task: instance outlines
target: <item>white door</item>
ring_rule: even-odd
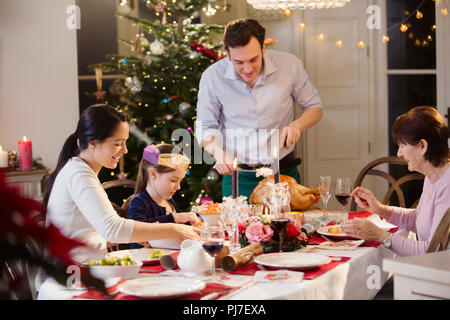
[[[366,0],[352,1],[339,9],[305,10],[304,15],[304,21],[308,27],[304,30],[304,61],[306,69],[310,78],[318,90],[324,106],[324,115],[321,121],[305,134],[303,155],[305,159],[304,178],[305,184],[309,186],[317,185],[318,177],[322,175],[331,175],[334,181],[339,177],[349,177],[354,182],[359,172],[370,160],[370,99],[368,46],[369,42],[369,31],[366,25],[367,10],[368,4]],[[329,203],[329,209],[337,209],[341,208],[334,198]],[[361,48],[357,45],[359,41],[364,41],[365,47]],[[323,41],[318,38],[319,34],[323,34]],[[337,41],[341,41],[343,46],[339,47]]]

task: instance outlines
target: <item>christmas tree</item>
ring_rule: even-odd
[[[221,201],[221,177],[212,166],[213,158],[197,143],[194,132],[198,86],[202,72],[210,65],[223,57],[221,38],[224,26],[193,23],[192,19],[195,12],[211,3],[207,0],[173,0],[165,2],[158,0],[147,0],[147,6],[155,10],[159,18],[152,21],[119,14],[122,17],[130,20],[140,29],[135,39],[121,41],[128,44],[132,49],[132,54],[128,56],[113,54],[107,56],[108,61],[90,66],[91,71],[95,70],[97,81],[97,92],[92,93],[98,103],[107,103],[130,115],[130,138],[127,143],[128,152],[116,170],[103,169],[99,176],[101,181],[112,180],[114,175],[120,179],[127,177],[135,180],[143,150],[148,143],[172,143],[183,148],[185,153],[191,160],[191,164],[179,191],[175,194],[174,198],[180,210],[188,210],[194,205],[206,200]],[[107,91],[102,90],[102,77],[104,73],[121,75]],[[183,138],[172,134],[178,129],[182,129]],[[209,161],[198,161],[198,156]]]

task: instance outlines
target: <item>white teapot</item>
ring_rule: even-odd
[[[188,239],[183,241],[180,246],[181,250],[178,256],[177,261],[178,265],[181,269],[186,271],[197,275],[201,275],[211,270],[212,264],[214,259],[207,254],[204,250],[201,244],[197,241]]]

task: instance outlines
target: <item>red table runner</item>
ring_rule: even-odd
[[[90,289],[86,292],[79,295],[73,297],[75,298],[91,299],[100,300],[146,300],[142,298],[117,292],[117,286],[126,280],[121,279],[118,283],[113,286],[108,288],[107,291],[112,295],[106,296],[101,292],[94,289]],[[214,292],[218,292],[231,287],[223,284],[215,283],[207,283],[205,288],[203,290],[196,292],[190,294],[177,299],[184,300],[200,300],[200,298],[206,295]],[[226,292],[227,295],[230,292]]]
[[[333,261],[329,263],[315,268],[310,270],[303,271],[305,280],[312,280],[319,276],[336,267],[340,264],[350,260],[350,257],[334,257],[342,259],[339,261]],[[254,262],[237,270],[230,272],[231,274],[248,275],[252,276],[258,271],[262,271],[256,266],[258,265]]]

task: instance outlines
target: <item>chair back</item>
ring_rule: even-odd
[[[445,214],[441,220],[430,242],[427,252],[428,253],[439,251],[443,251],[447,249],[449,243],[450,231],[450,209],[449,207]]]
[[[127,218],[126,210],[123,210],[123,205],[134,195],[134,191],[136,184],[136,180],[126,179],[124,180],[116,180],[104,182],[102,185],[104,189],[108,195],[108,197],[112,204],[114,208],[118,213],[122,217]]]
[[[381,177],[385,179],[389,184],[389,188],[384,197],[382,201],[383,204],[388,204],[391,200],[394,192],[397,196],[400,207],[406,207],[406,201],[404,193],[401,186],[411,181],[416,180],[424,180],[424,175],[420,173],[413,173],[407,174],[403,176],[396,180],[392,175],[379,169],[375,169],[375,167],[384,164],[391,164],[408,165],[407,161],[401,158],[397,157],[382,157],[371,162],[362,169],[357,178],[354,185],[354,188],[361,186],[364,178],[368,175],[373,175]],[[355,211],[357,207],[356,201],[352,197],[351,211]],[[412,205],[411,207],[414,208],[417,206],[419,199],[417,199]]]

